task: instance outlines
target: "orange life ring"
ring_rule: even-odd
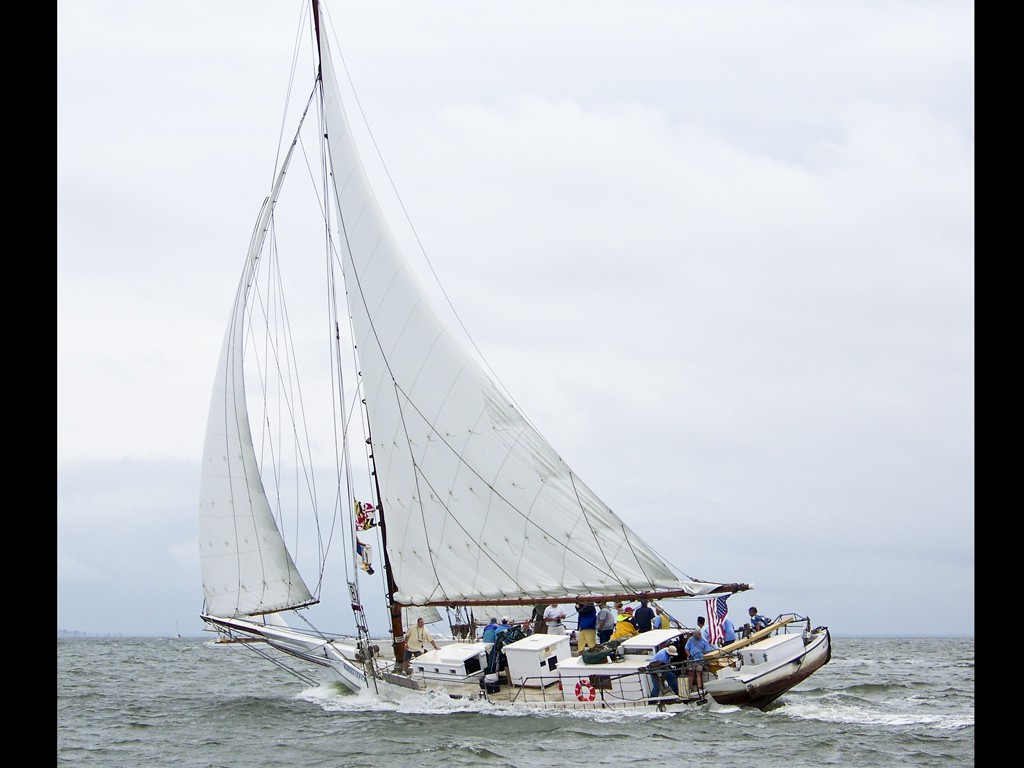
[[[576,684],[575,689],[576,696],[579,701],[594,701],[596,697],[596,692],[594,687],[587,678],[583,678]]]

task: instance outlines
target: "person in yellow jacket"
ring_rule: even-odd
[[[631,607],[627,607],[618,615],[615,630],[609,640],[624,640],[640,633],[633,622],[632,616],[633,610]]]

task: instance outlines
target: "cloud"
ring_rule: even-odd
[[[523,410],[594,490],[671,560],[693,577],[754,580],[759,608],[802,611],[840,631],[964,631],[948,605],[973,606],[974,166],[973,8],[961,5],[643,3],[521,4],[511,8],[443,0],[443,25],[434,7],[388,2],[335,10],[335,27],[401,202],[381,196],[410,257],[424,247],[431,263],[416,266],[427,284],[434,268],[473,338]],[[194,552],[199,460],[217,352],[253,222],[269,183],[290,62],[292,10],[277,3],[252,3],[247,13],[187,1],[170,18],[138,4],[87,2],[58,4],[58,616],[68,629],[165,631],[174,621],[196,621],[201,595]],[[899,587],[888,610],[866,597]],[[312,304],[310,296],[298,290],[292,306]]]

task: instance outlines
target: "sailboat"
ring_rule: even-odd
[[[222,345],[209,410],[200,481],[199,542],[204,600],[201,619],[226,642],[274,661],[318,665],[346,689],[385,697],[440,694],[523,708],[685,707],[713,701],[765,707],[822,666],[832,657],[829,630],[798,614],[780,614],[769,626],[720,646],[700,660],[704,678],[690,685],[684,646],[692,630],[682,622],[594,645],[539,620],[546,606],[677,601],[711,605],[752,587],[748,583],[698,580],[677,572],[587,485],[528,419],[429,293],[389,223],[361,155],[352,102],[332,55],[332,29],[324,2],[313,0],[302,10],[311,45],[310,82],[253,229]],[[302,219],[284,216],[292,184],[313,176],[310,226],[317,230],[298,250],[319,272],[323,310],[286,302],[285,283],[294,260],[283,244]],[[311,342],[297,327],[308,315],[327,346],[319,358],[330,370],[306,383],[303,353]],[[451,631],[415,659],[405,655],[409,630],[445,620]],[[488,643],[479,634],[489,616],[507,616],[514,627]],[[319,628],[322,615],[334,620],[351,610],[353,630],[341,634]],[[661,665],[653,657],[671,646],[677,651],[673,664]],[[344,578],[329,577],[331,559],[340,560]],[[301,514],[315,518],[315,528],[299,528]]]

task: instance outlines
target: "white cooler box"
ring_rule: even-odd
[[[622,641],[619,647],[624,655],[652,655],[668,645],[674,644],[680,653],[685,645],[684,631],[677,629],[662,630],[651,630],[628,638]]]
[[[797,655],[804,647],[803,639],[801,634],[782,634],[772,636],[740,650],[743,665],[775,664]]]
[[[507,664],[507,675],[511,684],[528,687],[544,687],[558,682],[556,671],[559,661],[571,658],[570,639],[568,635],[533,634],[503,648]],[[547,678],[542,681],[541,676]]]
[[[478,643],[453,643],[441,646],[438,650],[432,650],[411,660],[410,666],[414,672],[431,679],[458,681],[483,675],[486,659],[488,644]]]

